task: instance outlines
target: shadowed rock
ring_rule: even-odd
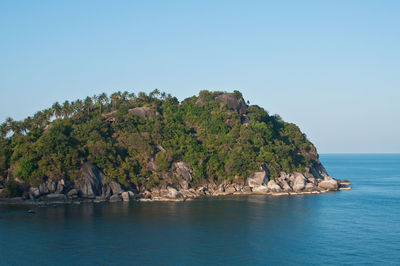
[[[239,112],[239,114],[245,114],[247,110],[247,108],[246,104],[242,98],[239,99],[234,96],[235,95],[228,93],[224,93],[226,94],[222,94],[216,97],[215,100],[225,103],[227,106]]]

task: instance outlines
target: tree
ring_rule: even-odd
[[[52,105],[53,113],[56,117],[57,120],[62,114],[62,109],[61,105],[57,102]]]

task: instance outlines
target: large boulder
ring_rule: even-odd
[[[39,188],[35,187],[30,187],[29,191],[30,195],[32,195],[33,198],[38,198],[40,196],[40,192]]]
[[[261,186],[257,186],[252,188],[252,192],[262,194],[268,193],[269,191],[268,186],[266,185],[259,185]]]
[[[89,163],[86,163],[82,165],[81,169],[82,177],[81,179],[77,181],[76,185],[77,187],[81,192],[82,197],[89,198],[93,198],[102,194],[102,174],[97,167]]]
[[[116,182],[113,180],[111,180],[109,184],[109,186],[111,189],[113,195],[122,193],[123,191],[120,184]]]
[[[288,182],[289,181],[288,177],[290,176],[283,173],[283,175],[281,175],[281,177],[275,179],[275,181],[283,190],[287,192],[292,191],[292,189]]]
[[[128,112],[136,116],[143,118],[147,118],[151,116],[152,112],[150,108],[148,107],[138,107],[130,109],[129,108]]]
[[[281,192],[282,190],[282,189],[274,180],[270,180],[267,184],[268,189],[273,192]]]
[[[167,186],[166,189],[161,189],[160,192],[160,196],[164,198],[176,199],[181,198],[182,198],[182,194],[175,188],[170,186]]]
[[[192,172],[192,170],[187,163],[183,162],[176,162],[172,164],[173,169],[174,169],[179,177],[179,183],[182,188],[183,189],[187,189],[189,188],[189,184],[192,180],[193,179],[191,174]]]
[[[129,192],[122,192],[121,196],[123,201],[128,202],[129,202],[131,198]]]
[[[45,197],[46,200],[53,201],[65,201],[67,199],[65,195],[63,194],[51,193],[53,194],[47,194]]]
[[[110,202],[117,202],[122,201],[122,199],[121,195],[117,194],[116,195],[112,195],[109,199]]]
[[[297,192],[298,191],[300,191],[304,189],[306,184],[306,179],[304,175],[300,173],[294,173],[293,176],[294,174],[293,190]]]
[[[252,174],[247,178],[246,182],[249,187],[254,188],[256,187],[265,185],[268,181],[268,176],[266,171],[261,171],[263,172],[256,172]]]
[[[318,185],[319,187],[327,190],[334,191],[338,190],[338,184],[337,180],[336,180],[332,178],[328,177],[318,183]]]
[[[215,100],[222,102],[228,106],[229,107],[239,112],[239,114],[245,114],[247,110],[247,107],[245,101],[244,102],[243,98],[238,98],[234,95],[230,93],[225,93],[216,97]]]

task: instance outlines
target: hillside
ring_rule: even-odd
[[[51,107],[21,121],[6,120],[0,127],[0,197],[21,197],[32,201],[53,198],[58,200],[79,199],[118,200],[122,198],[175,199],[184,199],[202,195],[227,194],[237,192],[249,193],[314,192],[337,190],[340,185],[336,180],[329,177],[319,161],[316,149],[295,124],[285,122],[277,115],[272,116],[260,106],[246,104],[240,92],[236,91],[232,93],[204,91],[181,102],[170,95],[155,90],[149,94],[141,93],[116,92],[110,96],[103,94],[72,102],[56,103]]]

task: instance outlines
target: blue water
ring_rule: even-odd
[[[312,264],[340,265],[345,264],[400,265],[400,155],[322,155],[321,160],[332,177],[351,179],[353,190],[317,195],[282,197],[256,196],[246,196],[199,200],[181,203],[117,203],[70,205],[36,209],[36,214],[27,214],[27,207],[0,206],[0,265],[69,265],[172,264]]]

